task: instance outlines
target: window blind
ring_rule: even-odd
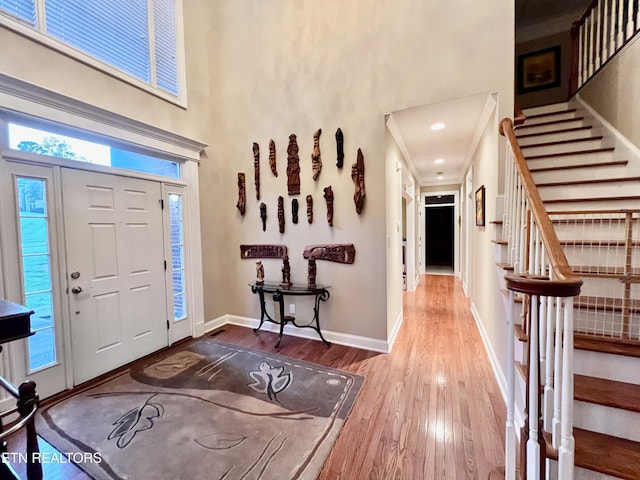
[[[45,0],[47,34],[81,50],[142,80],[150,83],[151,77],[149,51],[147,0],[111,0],[107,2],[96,0]]]
[[[177,95],[178,91],[177,61],[176,54],[177,50],[176,39],[176,27],[175,8],[173,0],[154,0],[154,15],[156,79],[158,87]]]
[[[22,20],[32,27],[35,27],[36,23],[36,17],[35,0],[0,0],[0,10],[1,10]]]

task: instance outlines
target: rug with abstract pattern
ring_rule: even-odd
[[[316,478],[363,384],[364,377],[310,363],[215,341],[204,337],[149,363],[121,374],[42,409],[37,418],[37,432],[71,460],[84,459],[77,464],[95,479],[191,479],[195,480],[286,479],[312,479]]]

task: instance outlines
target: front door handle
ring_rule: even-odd
[[[78,294],[82,292],[83,291],[82,287],[78,286],[74,286],[71,288],[71,292],[74,294]]]

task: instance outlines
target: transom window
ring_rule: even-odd
[[[181,87],[178,71],[177,10],[181,4],[179,0],[0,0],[0,23],[26,34],[29,30],[53,40],[44,42],[55,47],[64,46],[63,52],[84,61],[89,57],[100,61],[89,64],[99,67],[102,62],[140,81],[173,97],[179,98]]]
[[[65,159],[147,173],[172,178],[180,178],[180,167],[179,163],[150,156],[123,149],[116,148],[108,145],[50,132],[45,130],[29,127],[15,123],[8,123],[9,147],[14,150],[30,152]]]

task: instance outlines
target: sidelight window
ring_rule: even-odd
[[[35,312],[31,317],[31,327],[36,333],[28,338],[29,362],[29,371],[34,371],[52,364],[56,362],[56,354],[52,287],[50,242],[49,237],[49,221],[47,199],[47,185],[45,179],[18,177],[16,183],[19,211],[20,250],[22,269],[23,291],[26,306]]]

